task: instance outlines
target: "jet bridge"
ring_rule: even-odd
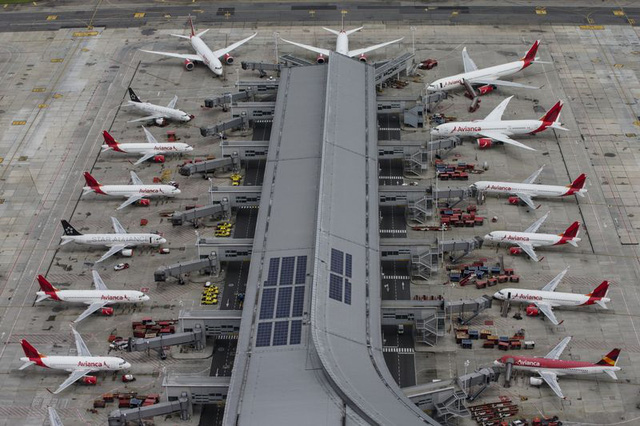
[[[244,117],[251,122],[258,120],[272,120],[275,109],[275,102],[269,102],[265,101],[263,102],[240,102],[232,104],[231,109],[232,117],[237,118]]]
[[[203,137],[218,135],[223,135],[223,131],[234,129],[240,129],[238,128],[247,129],[249,126],[249,120],[246,115],[233,118],[230,120],[208,127],[201,127],[200,132]]]
[[[206,206],[198,207],[188,210],[180,212],[174,212],[170,219],[173,226],[179,226],[186,222],[190,222],[197,227],[199,219],[211,216],[220,217],[224,220],[228,219],[231,215],[229,200],[223,197],[220,201]]]
[[[160,267],[154,274],[154,280],[157,282],[165,282],[170,277],[178,278],[181,285],[185,282],[181,279],[181,275],[192,272],[204,270],[206,272],[212,275],[217,275],[219,270],[219,263],[216,253],[211,253],[207,256],[196,260],[186,261],[167,266]]]
[[[210,190],[209,190],[212,202],[213,203],[221,199],[228,199],[230,208],[233,209],[238,207],[251,206],[258,206],[260,202],[261,192],[261,186],[211,186]]]
[[[218,262],[240,261],[250,261],[253,248],[253,239],[223,238],[199,238],[197,242],[198,251],[203,251],[209,253],[215,254],[216,258]]]
[[[128,409],[118,409],[111,412],[108,417],[108,426],[125,426],[131,422],[137,422],[142,425],[142,420],[147,418],[171,414],[176,412],[180,412],[180,420],[187,421],[190,419],[192,410],[191,402],[188,397],[187,393],[183,393],[175,398],[166,402],[161,402],[157,404]]]
[[[240,141],[222,140],[220,144],[222,151],[222,157],[228,157],[236,153],[241,160],[258,159],[266,159],[268,151],[269,141]]]
[[[434,112],[438,105],[441,101],[448,98],[448,92],[442,91],[437,92],[428,93],[423,97],[423,103],[426,107],[426,112],[430,113]]]
[[[190,163],[186,164],[180,168],[179,173],[183,176],[190,176],[196,173],[211,173],[218,169],[223,169],[236,171],[240,170],[241,166],[240,160],[238,152],[233,152],[230,156],[216,159]]]
[[[127,352],[137,352],[155,350],[163,360],[166,356],[164,348],[168,346],[187,345],[195,345],[196,350],[202,350],[206,343],[206,336],[203,328],[197,325],[190,332],[178,332],[171,334],[162,335],[152,338],[128,338]]]
[[[408,75],[413,65],[414,53],[406,53],[387,62],[383,65],[375,69],[375,82],[376,86],[380,86],[390,79],[395,79],[403,75]]]
[[[243,70],[250,70],[255,71],[256,69],[259,73],[261,78],[267,76],[266,71],[275,71],[279,74],[283,66],[282,64],[263,63],[257,62],[246,62],[244,61],[240,63]]]

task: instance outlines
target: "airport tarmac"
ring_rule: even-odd
[[[25,337],[44,353],[73,354],[75,350],[68,325],[82,308],[59,306],[49,301],[34,307],[37,274],[41,273],[61,288],[90,288],[91,266],[105,251],[71,245],[59,248],[60,218],[68,219],[80,232],[110,232],[110,216],[116,216],[129,231],[160,231],[172,253],[163,256],[153,249],[134,250],[133,258],[114,257],[96,266],[109,288],[147,289],[152,301],[138,307],[116,307],[114,318],[92,316],[77,326],[94,355],[108,351],[107,336],[114,330],[128,338],[130,322],[147,315],[157,319],[176,318],[180,309],[198,307],[204,276],[192,276],[184,287],[173,281],[153,283],[153,272],[160,266],[196,257],[195,232],[189,224],[174,228],[161,214],[208,202],[209,182],[197,176],[185,178],[176,173],[183,161],[220,154],[217,138],[201,138],[198,128],[223,120],[229,114],[200,107],[205,96],[232,91],[236,79],[256,80],[257,74],[240,70],[240,66],[225,67],[226,80],[215,79],[204,66],[186,73],[178,60],[149,57],[136,50],[146,48],[189,52],[188,45],[167,35],[177,30],[130,29],[95,29],[98,35],[74,34],[82,29],[27,33],[5,33],[0,55],[0,126],[6,130],[0,138],[1,220],[5,232],[0,254],[0,376],[5,385],[0,392],[0,425],[42,424],[47,405],[57,407],[65,425],[104,424],[111,407],[94,414],[86,411],[101,393],[124,390],[159,392],[163,368],[200,371],[212,365],[209,353],[180,354],[173,350],[164,362],[155,355],[118,353],[133,364],[132,372],[139,380],[126,386],[115,377],[100,375],[97,387],[74,387],[55,397],[49,392],[65,379],[65,374],[32,367],[19,373],[20,339]],[[445,158],[488,165],[488,170],[466,182],[438,184],[442,187],[467,185],[478,179],[522,180],[545,163],[540,183],[565,184],[582,172],[587,173],[589,193],[585,199],[537,200],[543,206],[535,212],[507,204],[505,199],[488,198],[477,214],[498,219],[479,228],[454,228],[444,238],[465,238],[500,229],[521,230],[550,209],[551,215],[540,231],[560,233],[575,219],[585,224],[580,245],[538,250],[541,263],[509,256],[506,249],[486,247],[468,257],[495,260],[500,256],[521,276],[521,287],[540,288],[568,264],[572,268],[558,290],[587,293],[605,278],[613,281],[610,309],[558,309],[555,314],[566,322],[555,328],[537,318],[516,319],[499,317],[499,302],[472,322],[471,327],[488,328],[503,336],[522,328],[537,347],[530,353],[544,354],[566,335],[575,336],[562,359],[597,360],[613,347],[622,347],[619,381],[597,376],[585,379],[563,378],[559,381],[569,401],[558,400],[548,387],[533,388],[520,375],[509,390],[493,384],[477,403],[508,394],[518,401],[524,415],[557,414],[564,420],[578,421],[588,418],[597,423],[640,417],[638,387],[640,340],[638,333],[638,221],[640,216],[637,135],[640,112],[633,100],[638,97],[638,33],[631,26],[608,26],[602,30],[584,30],[574,25],[503,27],[492,33],[484,26],[447,27],[419,26],[415,29],[417,59],[437,58],[440,66],[431,71],[420,71],[424,84],[462,70],[460,48],[465,44],[479,67],[517,59],[537,37],[544,40],[538,55],[555,64],[533,66],[514,78],[518,82],[545,86],[539,91],[501,89],[482,98],[481,108],[473,114],[467,113],[468,100],[460,93],[442,103],[439,110],[462,119],[485,116],[504,96],[515,95],[504,118],[537,118],[559,98],[567,101],[561,119],[572,132],[547,132],[521,140],[539,150],[533,153],[502,146],[481,152],[469,141]],[[140,117],[122,107],[130,84],[142,99],[165,104],[177,93],[178,107],[197,116],[191,123],[149,128],[158,140],[165,140],[166,130],[175,130],[178,137],[196,148],[192,154],[133,167],[136,157],[114,152],[100,153],[101,131],[107,129],[120,141],[141,141],[143,130],[129,120]],[[487,365],[503,354],[496,349],[463,350],[454,344],[451,324],[435,348],[416,343],[415,354],[384,355],[398,366],[403,358],[412,358],[398,369],[401,382],[412,376],[406,366],[414,362],[417,384],[464,374],[464,361],[470,360],[469,370]],[[115,212],[121,201],[92,194],[81,197],[82,171],[93,171],[103,180],[123,182],[132,169],[146,182],[160,176],[177,181],[183,193],[177,198]],[[271,27],[235,53],[237,65],[242,60],[272,62],[274,57],[273,30],[288,38],[330,47],[335,39],[320,28]],[[442,272],[428,282],[412,282],[410,296],[426,294],[458,300],[491,293],[504,285],[485,290],[441,284],[447,280]],[[384,49],[372,59],[396,56],[412,47],[409,26],[374,24],[356,38],[358,46],[405,35],[403,46]],[[240,39],[252,31],[240,24],[220,30],[230,39]],[[414,82],[407,89],[386,89],[385,96],[419,94],[423,84]],[[435,238],[441,233],[407,232],[387,232],[384,237]],[[201,236],[213,236],[212,221],[205,221],[198,230]],[[279,44],[279,50],[310,59],[302,50]],[[401,132],[404,139],[428,139],[426,132]],[[407,296],[401,280],[392,284],[395,295]],[[112,265],[126,260],[132,267],[116,273]],[[402,227],[394,211],[387,231]],[[229,362],[227,352],[213,359],[224,367]],[[212,178],[215,184],[230,184],[226,174]],[[175,424],[175,420],[158,418],[156,424]],[[239,231],[248,233],[250,217]],[[235,303],[223,290],[222,300]],[[198,423],[198,411],[190,423]],[[244,273],[234,268],[234,277]]]

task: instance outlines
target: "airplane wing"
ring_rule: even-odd
[[[128,206],[129,205],[134,203],[140,200],[144,197],[142,194],[136,194],[131,196],[119,206],[116,210],[120,210]]]
[[[546,214],[531,225],[523,232],[528,233],[536,233],[537,231],[547,218],[550,213],[551,212],[547,212]]]
[[[513,96],[510,96],[502,101],[494,110],[485,117],[483,121],[501,121],[502,117],[503,114],[506,108]]]
[[[61,420],[56,411],[53,407],[48,407],[48,411],[50,426],[64,426]]]
[[[526,145],[512,139],[508,136],[504,134],[494,130],[495,131],[485,131],[479,132],[482,136],[486,137],[508,144],[532,151],[536,151],[536,150]]]
[[[560,273],[551,281],[547,284],[540,290],[545,291],[553,292],[570,268],[568,267]]]
[[[96,302],[91,304],[90,304],[87,309],[78,316],[79,317],[74,320],[74,323],[77,323],[83,320],[92,314],[100,309],[101,309],[107,305],[107,303],[103,302]]]
[[[141,49],[142,52],[155,54],[163,56],[165,56],[193,61],[198,61],[203,62],[203,58],[199,55],[195,54],[181,54],[168,52],[164,52],[144,50]]]
[[[318,48],[313,46],[307,45],[300,43],[295,42],[284,39],[280,39],[285,42],[311,51],[328,57],[331,51],[327,49]]]
[[[213,52],[214,55],[218,58],[219,58],[232,51],[243,44],[247,42],[253,38],[258,34],[254,32],[254,34],[242,40],[232,44],[222,49],[217,50]]]
[[[518,88],[535,89],[540,89],[540,87],[532,86],[525,85],[513,82],[496,79],[491,79],[484,78],[480,79],[473,79],[467,80],[473,84],[479,84],[492,85],[510,87]]]
[[[371,51],[376,50],[389,45],[392,44],[397,43],[403,40],[404,38],[403,36],[403,38],[375,45],[364,48],[352,50],[349,51],[348,54],[349,57],[353,57],[361,55]]]
[[[155,153],[149,153],[144,155],[141,158],[135,162],[134,165],[138,165],[148,160],[156,155]]]
[[[536,208],[530,196],[523,193],[519,193],[517,192],[514,194],[532,209],[535,210]]]
[[[156,138],[148,131],[145,126],[142,126],[144,132],[148,143],[157,144],[158,142]]]
[[[76,331],[74,327],[72,326],[71,328],[74,335],[76,346],[77,352],[77,356],[87,357],[91,357],[92,356],[87,347],[80,334]]]
[[[127,233],[120,223],[115,217],[111,217],[112,222],[114,229],[117,234],[125,234]]]
[[[531,184],[535,182],[543,170],[545,166],[544,164],[543,166],[526,179],[522,182],[526,184]]]
[[[174,109],[178,99],[178,96],[176,95],[174,95],[174,97],[167,106],[167,108]]]
[[[564,396],[560,387],[557,380],[557,375],[554,373],[546,371],[541,371],[543,372],[538,372],[542,378],[549,386],[559,397],[564,399]]]
[[[558,360],[561,355],[570,341],[571,340],[571,336],[567,336],[555,347],[543,358]]]
[[[126,248],[126,245],[122,244],[118,244],[118,245],[111,246],[109,250],[98,260],[94,263],[99,263],[107,259],[117,253]]]
[[[477,70],[477,67],[473,60],[470,57],[467,52],[467,50],[465,46],[462,51],[462,56],[464,67],[464,69],[465,73],[466,73]]]
[[[157,119],[164,118],[164,117],[165,116],[156,114],[156,115],[147,116],[137,119],[127,121],[130,123],[135,122],[139,122],[155,120]]]
[[[531,244],[520,242],[516,242],[517,245],[533,260],[537,262],[539,261],[539,260]]]
[[[92,270],[93,280],[94,285],[97,290],[108,290],[107,286],[106,285],[96,270]]]
[[[133,185],[144,185],[144,184],[134,171],[130,171],[130,174]]]
[[[91,370],[87,369],[77,370],[73,371],[69,377],[59,386],[57,390],[52,393],[56,394],[59,393],[77,381],[91,372]]]
[[[536,303],[537,308],[555,325],[559,325],[559,323],[553,312],[551,305],[550,305],[546,303]]]

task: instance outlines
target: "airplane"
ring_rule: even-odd
[[[55,287],[42,275],[38,275],[37,277],[41,290],[37,292],[37,298],[36,303],[49,299],[66,302],[83,303],[89,305],[83,313],[73,322],[78,323],[95,312],[100,310],[102,314],[109,316],[113,314],[113,308],[107,306],[116,303],[132,303],[145,302],[151,299],[147,295],[139,291],[131,290],[109,290],[96,270],[92,270],[93,282],[96,288],[95,290],[60,290]]]
[[[399,39],[359,49],[349,50],[349,41],[348,36],[363,29],[365,27],[361,27],[350,30],[344,30],[344,18],[342,21],[342,29],[339,31],[323,27],[323,29],[337,36],[335,52],[350,57],[358,57],[358,60],[362,62],[367,62],[367,56],[364,54],[401,41],[405,38],[404,37]],[[281,39],[282,41],[311,51],[317,53],[316,63],[321,64],[325,62],[331,51],[328,49],[319,48],[312,46],[283,39]]]
[[[509,244],[516,245],[532,259],[537,262],[539,260],[533,248],[544,246],[560,245],[568,243],[575,247],[581,239],[577,237],[579,231],[580,223],[576,221],[566,229],[564,233],[558,235],[554,234],[546,234],[536,233],[539,228],[551,213],[549,212],[536,221],[523,232],[501,231],[493,231],[484,236],[484,240],[500,243],[504,242]],[[513,254],[519,253],[516,248],[511,250]]]
[[[549,185],[534,184],[544,167],[543,166],[521,183],[500,182],[488,181],[479,181],[470,186],[481,192],[492,194],[512,194],[515,196],[509,198],[510,204],[516,204],[522,201],[533,210],[537,208],[533,203],[532,198],[537,196],[548,197],[563,197],[576,194],[583,198],[587,190],[584,186],[586,179],[586,175],[582,174],[567,186]]]
[[[48,413],[50,426],[64,426],[61,420],[56,411],[53,407],[48,407]]]
[[[502,116],[509,102],[514,97],[512,96],[502,101],[485,119],[466,122],[449,122],[437,126],[431,130],[431,135],[438,136],[466,136],[478,138],[477,143],[480,149],[490,148],[495,141],[516,146],[527,150],[536,151],[533,148],[514,140],[509,136],[517,135],[536,134],[549,128],[567,131],[558,120],[564,103],[560,100],[538,120],[502,120]]]
[[[24,352],[26,356],[19,359],[24,363],[18,370],[23,370],[32,365],[36,365],[47,368],[66,370],[72,374],[53,393],[58,394],[72,384],[81,379],[86,384],[96,384],[97,380],[95,376],[90,376],[91,373],[102,371],[114,371],[125,370],[131,368],[131,364],[119,357],[92,356],[81,336],[72,326],[71,328],[74,335],[77,352],[77,356],[49,356],[39,353],[27,340],[23,339],[20,341]]]
[[[99,194],[113,196],[118,196],[128,198],[115,210],[119,210],[129,205],[139,201],[146,197],[173,197],[181,193],[179,189],[172,185],[158,184],[151,184],[145,185],[135,172],[129,171],[133,184],[121,185],[102,185],[88,172],[84,172],[84,176],[86,181],[87,186],[83,187],[83,195],[93,192]]]
[[[462,50],[462,56],[464,68],[464,72],[459,74],[439,79],[428,85],[427,90],[431,92],[442,91],[448,91],[460,88],[465,87],[465,82],[474,85],[482,85],[479,92],[483,94],[492,90],[494,86],[500,86],[531,89],[539,89],[539,87],[525,85],[508,81],[500,80],[500,78],[512,75],[526,68],[532,64],[549,63],[549,62],[540,61],[536,54],[541,41],[537,40],[531,47],[524,56],[517,61],[481,69],[478,68],[467,52],[466,47]]]
[[[75,242],[81,244],[103,246],[109,247],[109,250],[95,263],[100,263],[115,254],[129,247],[144,245],[158,246],[167,242],[167,240],[158,234],[144,233],[127,233],[120,223],[116,218],[112,217],[111,218],[115,233],[109,234],[83,234],[77,231],[70,223],[65,220],[61,221],[64,232],[61,245],[67,244],[71,242]]]
[[[532,303],[556,326],[560,324],[552,311],[554,307],[563,306],[586,306],[596,304],[607,310],[606,303],[610,302],[610,299],[606,297],[609,289],[609,281],[604,281],[590,293],[584,295],[571,293],[555,292],[555,289],[570,268],[566,268],[551,281],[540,290],[530,290],[518,288],[508,288],[502,289],[494,294],[494,298],[501,300],[507,300],[515,302]]]
[[[102,147],[104,152],[111,150],[119,152],[141,154],[143,156],[133,164],[138,165],[158,155],[174,153],[181,153],[193,151],[193,147],[185,143],[173,142],[158,142],[154,136],[142,125],[148,143],[119,143],[110,135],[108,131],[103,131],[103,135],[105,143]]]
[[[175,34],[170,35],[189,40],[193,49],[197,54],[180,54],[176,53],[141,50],[143,52],[182,59],[184,60],[184,66],[187,71],[193,70],[196,62],[203,62],[216,76],[222,76],[223,72],[222,63],[220,57],[228,66],[234,62],[234,58],[230,54],[230,52],[252,39],[258,34],[256,33],[244,39],[219,50],[212,51],[200,37],[210,30],[206,29],[196,35],[191,16],[189,22],[191,29],[191,34],[187,36]]]
[[[508,363],[512,363],[514,369],[529,371],[536,373],[541,377],[531,377],[529,382],[533,385],[541,385],[543,380],[548,384],[558,397],[565,399],[557,380],[558,376],[569,375],[587,375],[604,373],[610,376],[612,379],[617,380],[615,372],[622,369],[616,365],[620,354],[621,350],[617,348],[611,351],[596,363],[580,361],[570,361],[560,360],[559,358],[571,339],[570,335],[564,339],[544,357],[528,357],[516,355],[506,355],[493,362],[495,366],[505,367]]]
[[[187,122],[196,117],[194,116],[175,108],[178,98],[177,94],[166,107],[149,103],[150,102],[142,102],[130,86],[128,89],[130,99],[127,105],[135,108],[149,115],[141,118],[128,121],[131,122],[153,121],[160,126],[164,126],[167,120],[174,120],[182,122]]]

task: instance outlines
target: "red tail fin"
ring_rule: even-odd
[[[552,123],[558,120],[563,106],[563,102],[562,101],[558,101],[552,108],[548,110],[546,114],[542,117],[541,116],[540,121],[547,123]]]
[[[101,190],[101,186],[99,182],[88,172],[84,172],[84,175],[87,186],[94,190],[97,193],[103,194],[105,193]]]
[[[608,281],[604,281],[590,293],[587,295],[593,298],[601,298],[605,297],[608,291],[609,286],[609,282]]]
[[[562,237],[566,240],[573,238],[577,236],[579,230],[580,224],[578,221],[576,221],[566,229],[564,233],[563,232]]]
[[[117,147],[118,143],[117,142],[108,132],[109,131],[104,130],[103,133],[104,140],[107,145],[113,148],[113,147]]]
[[[189,14],[189,22],[191,29],[191,37],[195,36],[195,31],[192,19],[192,18]]]
[[[25,354],[28,358],[32,359],[36,358],[37,360],[45,355],[40,354],[29,342],[23,339],[19,342],[21,342],[22,347]]]
[[[58,289],[51,284],[44,276],[40,275],[37,276],[37,277],[41,290],[45,292],[54,292],[58,290]]]
[[[579,177],[574,180],[570,186],[571,189],[578,191],[583,188],[584,185],[586,180],[586,174],[582,173]]]
[[[596,365],[611,366],[615,366],[617,362],[619,355],[621,351],[619,348],[615,348],[606,355],[598,362],[597,361]]]
[[[521,60],[525,61],[528,65],[529,64],[535,60],[535,58],[540,42],[538,39],[532,46]]]

